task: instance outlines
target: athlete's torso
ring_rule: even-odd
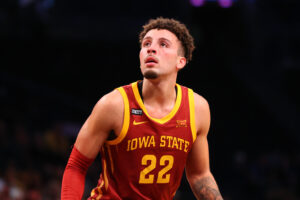
[[[195,128],[193,91],[183,86],[177,85],[177,97],[175,105],[172,111],[166,116],[160,119],[153,118],[147,112],[138,90],[138,83],[136,82],[118,89],[124,99],[124,120],[122,130],[120,134],[116,139],[106,142],[101,150],[102,166],[103,169],[97,187],[92,191],[90,199],[164,199],[169,200],[173,198],[180,184],[187,156],[196,137]]]

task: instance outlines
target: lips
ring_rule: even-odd
[[[145,60],[146,65],[147,64],[150,63],[148,64],[153,63],[158,63],[158,59],[156,59],[156,58],[152,56],[148,56]]]

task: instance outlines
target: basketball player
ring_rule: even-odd
[[[159,18],[150,20],[144,27],[140,35],[141,50],[139,55],[141,71],[144,79],[118,88],[107,94],[98,101],[93,110],[81,129],[78,135],[63,176],[61,196],[63,200],[70,199],[70,200],[81,199],[84,191],[85,177],[87,170],[99,152],[101,153],[102,163],[102,171],[97,186],[91,192],[89,199],[114,199],[118,200],[125,199],[137,200],[141,199],[166,200],[173,199],[180,184],[184,168],[192,190],[197,199],[222,199],[220,192],[209,167],[209,155],[207,137],[210,124],[210,113],[208,104],[205,99],[188,88],[176,83],[177,74],[191,59],[194,48],[193,39],[185,25],[173,19]]]

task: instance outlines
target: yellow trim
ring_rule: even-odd
[[[138,90],[138,82],[134,82],[133,84],[132,82],[132,87],[134,94],[135,97],[139,105],[145,114],[152,120],[160,124],[163,124],[169,121],[175,115],[179,108],[181,104],[182,96],[182,91],[180,85],[176,84],[177,90],[177,96],[176,100],[175,105],[171,112],[164,117],[159,119],[158,118],[154,118],[149,115],[142,100]]]
[[[125,88],[120,87],[116,89],[121,93],[121,94],[123,98],[124,106],[124,113],[123,124],[122,129],[118,137],[113,140],[105,142],[110,145],[115,145],[119,143],[123,140],[127,133],[129,126],[130,122],[130,118],[129,103],[127,95],[124,89]]]
[[[101,199],[103,192],[102,194],[101,188],[103,187],[104,183],[104,181],[101,181],[101,184],[92,190],[90,195],[91,197],[91,199],[95,199],[97,200]],[[94,196],[96,194],[95,190],[99,191],[98,192],[97,197],[96,195],[96,199]]]
[[[95,194],[95,190],[96,188],[92,190],[90,195],[92,198]]]
[[[104,182],[103,180],[98,188],[98,197],[97,195],[96,200],[100,200],[103,195],[103,193],[101,189],[103,187],[104,183]]]
[[[197,135],[195,121],[195,108],[194,97],[194,93],[192,89],[188,89],[189,104],[190,112],[190,122],[193,139],[193,143],[195,140]]]
[[[177,190],[175,190],[175,191],[172,195],[172,199],[175,197]]]
[[[108,184],[107,171],[107,165],[105,160],[104,160],[103,164],[104,178],[104,182],[105,188],[107,191],[108,187],[109,182]]]
[[[101,194],[99,194],[96,198],[96,200],[100,200],[103,195]]]

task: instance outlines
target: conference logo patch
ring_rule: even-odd
[[[176,120],[176,128],[179,127],[187,127],[187,125],[186,120]]]
[[[135,115],[142,115],[143,113],[144,112],[140,109],[136,109],[132,108],[131,111],[132,114]]]

